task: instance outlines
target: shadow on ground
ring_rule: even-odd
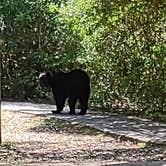
[[[38,132],[36,133],[43,132],[48,132],[53,133],[51,132],[58,133],[74,134],[91,135],[96,135],[100,134],[107,135],[101,131],[93,128],[91,128],[87,126],[80,125],[79,123],[73,123],[69,121],[65,120],[58,119],[54,117],[48,117],[41,121],[41,124],[30,129],[28,130],[31,132]]]
[[[9,110],[13,110],[23,112],[39,115],[44,115],[70,121],[72,123],[78,123],[85,126],[93,127],[93,128],[108,132],[119,136],[124,136],[133,139],[141,141],[150,142],[160,144],[166,144],[166,124],[156,123],[146,119],[142,119],[130,116],[124,116],[113,113],[103,114],[91,112],[84,116],[80,116],[74,115],[72,116],[67,114],[66,112],[69,112],[67,107],[64,109],[64,113],[60,115],[53,115],[52,116],[51,111],[56,109],[54,105],[38,104],[27,103],[7,102],[2,102],[2,107]]]

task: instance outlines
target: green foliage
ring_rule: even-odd
[[[10,0],[6,1],[2,0],[0,6],[3,19],[6,27],[1,32],[2,39],[0,43],[4,43],[2,50],[3,66],[3,83],[4,97],[26,99],[36,97],[44,98],[43,94],[38,90],[35,75],[36,71],[57,69],[70,70],[76,68],[83,68],[88,72],[91,78],[91,86],[92,90],[91,97],[91,105],[95,106],[123,108],[127,109],[132,108],[151,116],[155,112],[164,112],[166,108],[166,83],[165,79],[166,75],[166,35],[165,31],[166,25],[166,14],[165,10],[166,2],[159,0],[147,0],[149,1],[137,0],[120,1],[114,0],[67,0],[63,1],[43,0],[26,1],[20,0]]]
[[[73,24],[73,31],[80,34],[85,53],[83,58],[89,58],[87,63],[88,63],[87,69],[92,73],[92,98],[94,105],[99,104],[104,107],[106,106],[111,107],[115,101],[121,105],[127,104],[132,104],[136,106],[135,108],[152,112],[155,111],[164,111],[165,107],[166,91],[165,84],[166,86],[165,78],[166,58],[165,60],[166,51],[165,38],[166,38],[164,29],[165,25],[165,7],[164,9],[165,2],[161,1],[143,1],[139,0],[131,1],[111,1],[95,0],[91,1],[87,0],[83,2],[82,0],[76,1],[77,0],[72,0],[62,9],[65,19],[68,24]]]
[[[37,90],[34,90],[37,84],[36,81],[36,71],[50,70],[60,65],[65,60],[61,60],[62,53],[61,41],[57,39],[58,34],[62,31],[60,27],[62,23],[59,23],[58,14],[56,8],[60,5],[60,1],[49,1],[45,0],[41,1],[31,1],[9,0],[7,1],[1,1],[1,17],[3,17],[4,23],[6,27],[1,33],[2,38],[4,45],[2,50],[3,70],[4,75],[3,80],[3,92],[5,97],[9,97],[15,99],[27,100],[31,98],[37,94]]]

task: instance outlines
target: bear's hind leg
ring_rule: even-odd
[[[78,114],[82,115],[85,115],[88,108],[88,97],[84,96],[81,96],[79,99],[81,107],[81,112]]]
[[[74,115],[75,113],[75,106],[77,99],[76,97],[69,97],[68,103],[69,103],[70,112],[69,113],[70,115]]]

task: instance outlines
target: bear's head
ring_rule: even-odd
[[[52,82],[52,73],[50,72],[43,72],[45,73],[40,73],[39,76],[39,82],[41,87],[51,88]]]

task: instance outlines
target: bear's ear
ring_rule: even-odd
[[[52,72],[46,72],[46,77],[52,77]]]

